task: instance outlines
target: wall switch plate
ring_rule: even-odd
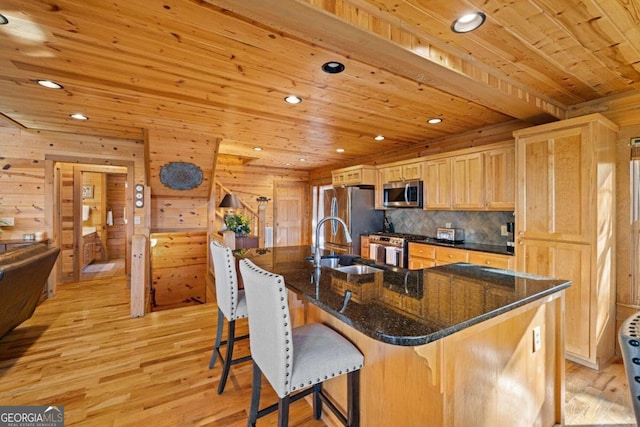
[[[537,326],[533,328],[533,351],[534,353],[540,350],[542,344],[541,343],[541,330],[540,326]]]
[[[0,217],[0,226],[4,226],[11,227],[15,226],[15,222],[13,217]]]
[[[501,236],[507,236],[508,234],[507,227],[506,223],[505,225],[501,225]]]
[[[447,228],[451,228],[452,227],[452,223],[445,223],[445,227]]]
[[[134,215],[134,224],[136,225],[140,225],[141,223],[141,217],[136,215],[135,217]]]

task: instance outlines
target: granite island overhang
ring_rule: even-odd
[[[266,270],[282,275],[289,290],[291,311],[299,311],[298,319],[305,323],[319,321],[334,327],[358,346],[366,357],[361,386],[363,421],[368,420],[374,425],[399,422],[403,425],[550,425],[563,422],[564,401],[564,290],[571,284],[567,281],[460,263],[417,270],[385,268],[378,272],[350,276],[333,268],[315,269],[308,259],[312,249],[307,246],[235,250],[237,258],[247,258]],[[327,387],[342,402],[341,385]],[[479,415],[484,422],[477,424]]]

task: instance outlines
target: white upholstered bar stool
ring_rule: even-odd
[[[240,271],[245,287],[249,317],[250,346],[253,362],[252,400],[248,422],[248,426],[255,426],[257,418],[278,410],[278,426],[283,427],[288,425],[289,404],[313,392],[313,409],[315,418],[320,420],[323,401],[345,426],[359,426],[359,373],[365,358],[352,343],[331,328],[319,323],[308,324],[295,328],[291,327],[287,291],[283,277],[266,271],[246,259],[240,261]],[[346,416],[323,394],[322,381],[347,374],[347,412]],[[261,374],[265,376],[278,396],[278,403],[259,410]]]
[[[640,311],[625,319],[618,332],[618,337],[628,381],[631,398],[636,420],[640,426]]]
[[[242,318],[246,318],[248,314],[244,290],[238,288],[237,274],[235,260],[230,248],[223,246],[216,241],[211,241],[210,248],[214,271],[217,304],[218,308],[218,318],[216,339],[209,365],[209,369],[213,368],[219,354],[223,364],[222,372],[217,391],[220,395],[224,390],[231,365],[251,360],[250,355],[233,360],[233,353],[234,345],[237,340],[247,339],[249,334],[235,338],[235,320]],[[226,317],[228,324],[227,340],[222,340],[223,326]],[[226,357],[221,356],[220,345],[226,345]]]

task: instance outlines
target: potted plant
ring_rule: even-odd
[[[238,213],[225,216],[224,220],[227,230],[233,231],[237,237],[243,237],[247,236],[250,232],[250,221],[243,213]]]

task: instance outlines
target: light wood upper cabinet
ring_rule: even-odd
[[[424,206],[425,209],[451,209],[451,158],[443,158],[439,159],[425,161]]]
[[[390,182],[414,180],[422,180],[422,162],[412,162],[414,163],[401,164],[385,167],[382,169],[384,174],[384,182]]]
[[[452,204],[454,209],[468,209],[472,210],[479,209],[485,209],[484,194],[484,166],[482,153],[474,153],[466,155],[457,156],[452,159]]]
[[[384,172],[381,168],[375,171],[375,184],[374,205],[375,209],[384,210],[388,208],[383,205],[384,197],[383,191],[384,179]]]
[[[333,187],[363,185],[376,185],[376,169],[374,166],[364,165],[355,166],[332,171],[332,183]]]
[[[592,139],[587,125],[518,138],[518,162],[521,169],[519,177],[521,188],[518,213],[519,219],[517,232],[523,237],[547,239],[558,239],[577,242],[588,242],[595,211],[592,175],[596,172],[592,156]]]
[[[515,184],[516,180],[515,171],[515,144],[510,146],[489,150],[484,153],[484,174],[485,178],[484,182],[485,208],[495,210],[515,210]]]
[[[382,209],[382,187],[385,183],[410,180],[423,180],[423,197],[425,210],[482,210],[509,211],[515,209],[515,150],[513,140],[504,142],[426,157],[420,162],[416,161],[379,165],[376,186],[376,209]]]

